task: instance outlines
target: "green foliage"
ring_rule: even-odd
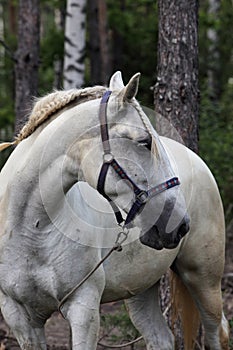
[[[5,5],[3,2],[3,11],[4,11],[2,20],[5,24],[4,31],[4,36],[3,40],[6,45],[6,48],[0,44],[0,129],[7,125],[13,125],[14,121],[14,51],[15,53],[17,43],[15,34],[9,30],[9,17],[5,9]]]
[[[132,0],[127,0],[123,1],[107,0],[107,2],[109,13],[109,25],[112,32],[117,36],[119,41],[122,46],[122,50],[121,59],[118,63],[116,69],[121,70],[126,81],[134,74],[139,71],[142,73],[142,76],[140,85],[139,98],[148,107],[153,106],[153,94],[150,88],[155,82],[155,75],[157,55],[157,47],[156,47],[158,32],[157,5],[155,1],[151,0],[140,0],[136,2]],[[115,41],[114,45],[118,45],[118,41]],[[118,48],[113,48],[113,54],[116,49]]]
[[[41,63],[39,72],[40,82],[40,91],[39,91],[41,95],[53,89],[55,77],[55,69],[54,65],[56,61],[63,60],[64,50],[63,46],[64,42],[64,34],[60,29],[59,31],[56,27],[52,27],[49,32],[45,37],[41,39]]]
[[[229,326],[231,331],[233,328],[233,319],[232,317],[229,321]],[[230,339],[230,345],[229,343],[230,349],[231,350],[233,350],[233,339]]]
[[[216,16],[208,13],[209,0],[204,0],[200,3],[199,18],[199,69],[201,103],[200,110],[200,129],[199,127],[200,139],[199,146],[200,154],[204,159],[212,171],[218,183],[226,210],[233,201],[233,171],[232,164],[233,160],[232,156],[233,136],[233,62],[232,58],[233,36],[228,34],[233,20],[232,4],[231,0],[221,0]],[[215,91],[210,91],[207,82],[207,77],[210,69],[214,78]],[[212,28],[217,34],[215,43],[211,43],[207,36],[207,31]],[[214,53],[209,47],[214,44]]]
[[[199,17],[199,67],[200,73],[199,77],[201,84],[203,84],[207,75],[208,70],[212,69],[218,85],[218,98],[220,98],[228,81],[229,77],[233,76],[233,62],[232,58],[233,36],[229,34],[233,20],[233,9],[231,0],[222,0],[219,4],[219,8],[216,15],[211,14],[208,12],[209,2],[208,0],[204,0],[200,2]],[[217,33],[216,41],[213,44],[207,36],[207,31],[211,29]],[[215,55],[210,49],[210,45],[214,45]]]
[[[41,60],[39,72],[39,94],[42,95],[50,91],[54,88],[55,74],[55,62],[59,61],[63,62],[64,50],[64,34],[63,29],[56,25],[54,20],[55,12],[56,7],[62,10],[66,9],[65,8],[65,0],[43,0],[41,5],[42,9],[41,21],[43,26],[43,31],[41,36],[40,45],[40,56]]]
[[[227,87],[229,77],[233,78],[233,57],[232,59],[233,51],[233,34],[232,36],[231,31],[233,20],[233,6],[231,0],[221,0],[221,5],[219,13],[219,21],[218,32],[219,40],[218,44],[220,55],[221,61],[221,65],[218,77],[218,80],[221,86],[221,92],[224,92]]]
[[[103,342],[110,344],[117,344],[130,341],[137,338],[140,335],[136,329],[133,325],[123,304],[122,304],[120,308],[118,307],[116,311],[110,313],[104,314],[101,313],[101,328],[104,329],[104,335],[102,335]]]
[[[204,159],[212,171],[218,183],[226,210],[231,203],[233,203],[233,170],[232,166],[233,160],[232,152],[233,146],[233,84],[228,84],[220,102],[212,101],[209,96],[207,88],[202,89],[200,125],[200,141],[199,146],[200,154]]]

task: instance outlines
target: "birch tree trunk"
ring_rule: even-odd
[[[85,52],[86,30],[86,0],[67,0],[67,8],[65,28],[65,44],[64,65],[64,69],[63,84],[65,89],[76,88],[80,87],[84,85],[85,63]]]
[[[189,0],[191,1],[182,0],[178,1],[174,0],[158,0],[159,12],[159,27],[158,50],[157,77],[154,94],[156,112],[168,121],[167,135],[183,143],[190,148],[197,152],[198,148],[198,124],[199,102],[198,77],[198,48],[197,44],[198,20],[198,4],[197,0]],[[161,125],[157,125],[158,132],[159,130]],[[173,133],[169,135],[172,129]]]
[[[16,59],[15,66],[15,109],[16,113],[15,132],[17,133],[22,125],[24,124],[27,119],[27,115],[30,108],[31,107],[32,97],[37,95],[38,81],[39,53],[40,31],[40,21],[39,0],[19,0],[18,25],[18,46],[15,58]]]

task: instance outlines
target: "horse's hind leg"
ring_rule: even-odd
[[[210,241],[203,242],[205,239],[205,234],[202,235],[202,243],[200,239],[199,244],[192,244],[192,239],[188,240],[184,245],[179,256],[177,257],[176,265],[180,277],[188,289],[198,308],[205,331],[205,339],[206,349],[215,350],[228,350],[228,339],[229,335],[228,324],[223,313],[222,305],[221,282],[224,260],[224,246],[220,239],[219,241],[215,241],[215,247],[213,247],[214,239],[210,237]],[[186,305],[187,309],[190,306]]]
[[[164,318],[161,311],[159,304],[159,294],[158,296],[159,282],[157,284],[142,293],[131,298],[125,301],[131,319],[133,323],[138,330],[142,335],[145,341],[148,350],[174,350],[174,341],[172,333],[168,327]]]
[[[43,324],[39,323],[37,324],[35,320],[33,322],[30,318],[23,306],[18,303],[9,297],[6,296],[1,293],[0,298],[1,296],[1,310],[4,317],[7,323],[13,332],[19,344],[21,349],[26,350],[47,350]]]

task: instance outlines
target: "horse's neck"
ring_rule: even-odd
[[[46,226],[50,221],[51,217],[56,217],[64,204],[65,198],[65,194],[73,185],[78,179],[78,165],[66,156],[68,148],[76,142],[86,125],[79,120],[78,123],[74,112],[69,110],[56,119],[45,128],[37,137],[33,134],[17,146],[5,167],[1,175],[5,182],[2,186],[1,193],[3,198],[8,195],[8,218],[11,218],[13,227],[20,226],[37,225],[40,218],[40,225]]]

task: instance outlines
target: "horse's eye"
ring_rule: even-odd
[[[146,147],[149,151],[151,151],[151,147],[152,141],[151,137],[148,137],[148,138],[141,140],[136,141],[138,142],[138,146],[142,147]]]

